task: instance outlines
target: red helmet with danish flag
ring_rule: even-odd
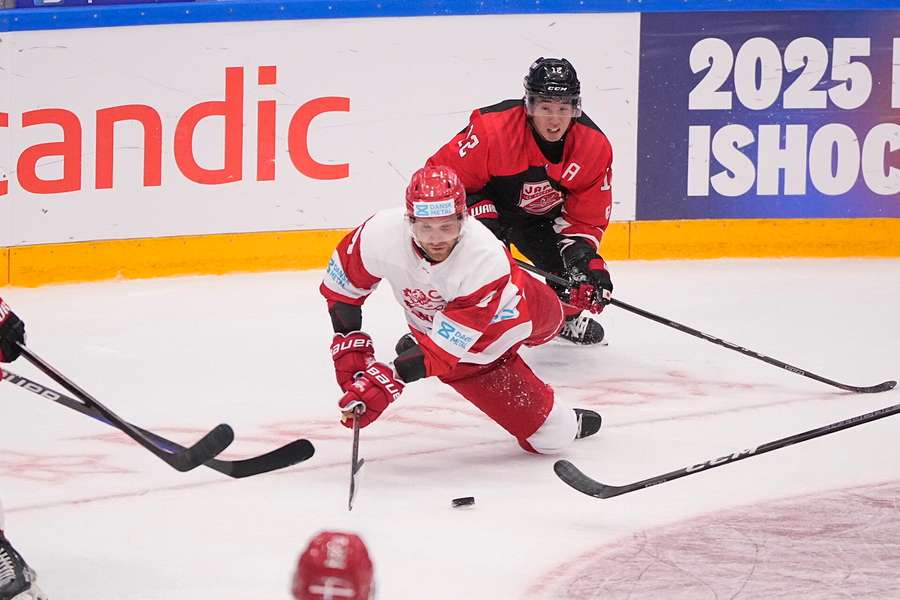
[[[413,174],[406,191],[406,214],[411,219],[440,217],[466,214],[466,190],[455,171],[448,166],[427,166],[420,169]]]
[[[371,600],[374,596],[373,566],[366,547],[361,538],[356,534],[337,531],[322,531],[314,537],[299,558],[292,585],[293,597],[297,600]]]

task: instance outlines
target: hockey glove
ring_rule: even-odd
[[[488,228],[495,236],[505,244],[508,245],[506,238],[508,227],[501,222],[495,204],[489,199],[480,194],[470,194],[467,198],[468,214],[473,217]]]
[[[368,334],[360,331],[356,331],[346,334],[336,333],[332,341],[331,350],[337,382],[342,390],[346,391],[357,375],[363,372],[370,365],[375,362],[373,342]]]
[[[2,299],[0,299],[0,362],[11,362],[18,358],[21,352],[18,344],[25,344],[25,325]]]
[[[362,402],[365,406],[365,410],[362,415],[358,417],[360,427],[365,427],[378,418],[381,414],[402,392],[404,385],[395,375],[391,367],[383,363],[375,362],[364,371],[349,387],[343,397],[339,400],[338,404],[345,416],[351,409],[354,402]],[[352,419],[342,417],[341,422],[345,427],[352,428]]]
[[[611,279],[604,260],[593,249],[588,243],[578,240],[566,239],[561,245],[561,255],[566,272],[569,278],[576,284],[570,291],[569,303],[584,310],[588,310],[593,313],[599,313],[610,302],[613,286]]]

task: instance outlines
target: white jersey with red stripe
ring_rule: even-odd
[[[516,265],[503,244],[483,225],[473,218],[464,219],[459,241],[447,259],[439,263],[430,263],[413,241],[410,226],[401,207],[378,212],[344,238],[333,253],[320,288],[321,293],[330,301],[361,305],[383,278],[389,283],[397,300],[404,309],[408,323],[424,352],[427,376],[445,374],[458,363],[487,364],[497,359],[512,347],[528,338],[532,330],[531,318],[523,294],[522,278],[529,277]]]

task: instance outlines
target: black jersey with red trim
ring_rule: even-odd
[[[572,123],[561,143],[561,152],[550,143],[540,143],[527,117],[523,99],[505,101],[472,112],[469,125],[428,159],[427,165],[448,165],[457,172],[466,187],[470,214],[480,219],[499,219],[503,225],[514,228],[525,227],[538,221],[551,221],[557,236],[585,239],[596,249],[609,222],[611,209],[612,147],[606,136],[584,113]]]

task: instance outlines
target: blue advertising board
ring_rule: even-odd
[[[637,193],[637,220],[775,218],[900,217],[900,11],[844,12],[799,12],[662,14],[642,14],[641,35]]]

